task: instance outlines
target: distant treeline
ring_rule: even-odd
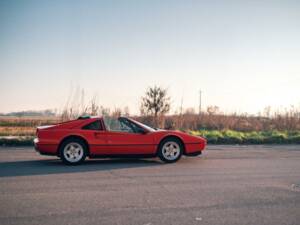
[[[43,110],[37,111],[33,110],[23,111],[14,112],[6,113],[0,113],[0,116],[7,116],[24,117],[37,117],[52,116],[50,117],[56,116],[56,114],[53,110],[47,109],[48,110]]]

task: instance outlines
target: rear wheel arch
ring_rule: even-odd
[[[166,139],[173,138],[178,140],[181,144],[183,148],[183,154],[186,154],[185,147],[185,145],[182,139],[179,137],[175,135],[168,135],[164,137],[160,140],[160,141],[157,147],[156,151],[156,155],[157,155],[160,148],[162,144]]]
[[[82,137],[77,135],[69,135],[71,136],[67,136],[62,139],[59,144],[57,150],[57,155],[60,156],[60,149],[63,143],[69,140],[78,140],[82,141],[85,145],[87,152],[87,156],[89,156],[89,145],[85,138]]]

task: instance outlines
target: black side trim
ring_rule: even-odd
[[[154,154],[106,154],[100,155],[100,154],[98,155],[89,155],[89,158],[153,158],[157,156]]]
[[[150,146],[148,145],[153,146],[157,146],[157,144],[90,144],[90,146]]]
[[[184,143],[187,144],[197,144],[198,145],[202,143],[200,142],[192,142],[190,143]]]
[[[55,153],[50,153],[40,152],[39,150],[40,155],[44,155],[53,156],[57,156],[57,154]]]
[[[202,154],[202,151],[196,151],[198,152],[187,153],[184,155],[189,156],[197,156]]]
[[[38,145],[42,145],[40,146],[45,145],[47,146],[48,145],[50,146],[53,145],[58,145],[60,144],[43,144],[39,143]]]

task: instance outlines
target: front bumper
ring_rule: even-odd
[[[186,143],[185,146],[185,155],[188,156],[196,156],[202,154],[202,151],[205,149],[206,145],[206,140],[203,140],[205,141],[194,143]]]

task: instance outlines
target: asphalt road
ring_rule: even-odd
[[[54,157],[40,156],[31,148],[0,148],[0,225],[17,224],[23,225],[30,224],[44,225],[87,224],[153,225],[158,224],[166,225],[171,224],[185,225],[190,224],[208,224],[215,225],[222,224],[235,225],[252,224],[261,225],[266,224],[271,225],[300,224],[300,146],[209,146],[207,150],[202,156],[193,158],[184,158],[175,164],[163,164],[158,159],[136,160],[88,160],[85,164],[78,166],[66,166]]]

